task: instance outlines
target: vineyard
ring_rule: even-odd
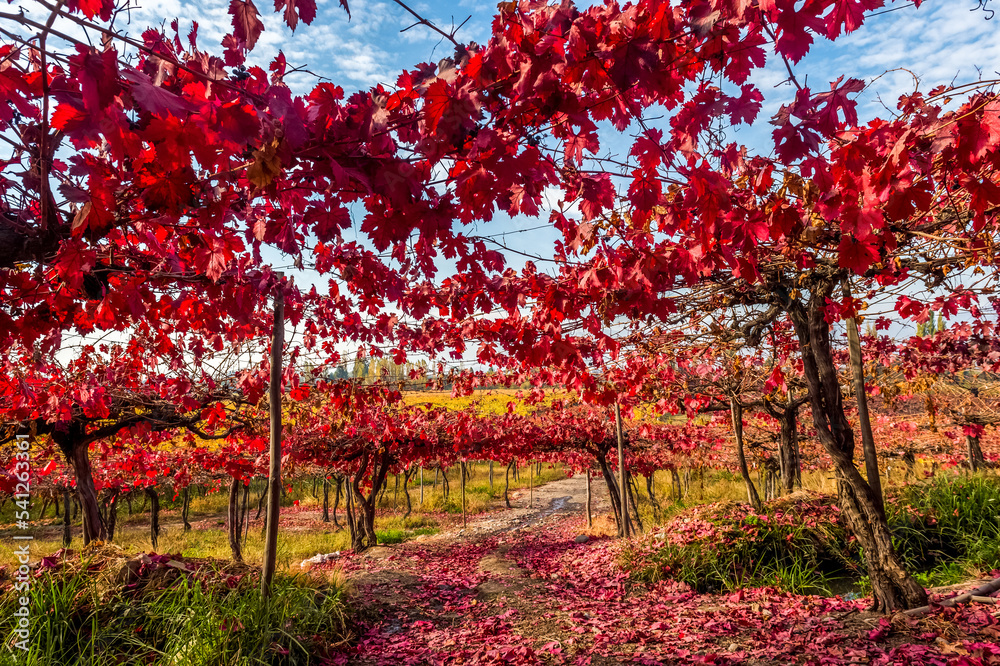
[[[466,21],[437,18],[469,3],[276,0],[273,16],[250,0],[144,7],[132,0],[18,0],[0,11],[0,632],[0,664],[79,665],[520,664],[1000,664],[1000,175],[1000,79],[969,57],[992,53],[973,38],[993,16],[985,1],[953,12],[918,0],[637,0],[628,3],[521,0],[476,8]],[[919,72],[927,48],[978,73]],[[930,33],[912,51],[880,46],[919,31]]]

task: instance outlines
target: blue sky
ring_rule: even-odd
[[[894,2],[872,14],[860,30],[833,43],[820,39],[808,57],[794,68],[801,82],[806,80],[814,90],[826,89],[828,82],[842,74],[874,82],[865,96],[865,116],[884,111],[877,101],[879,96],[892,108],[899,93],[914,87],[911,74],[897,69],[905,67],[921,78],[924,88],[954,80],[975,80],[981,74],[986,78],[997,76],[1000,60],[1000,43],[996,33],[1000,20],[990,21],[974,0],[926,0],[918,10],[909,2]],[[450,54],[450,45],[421,25],[400,33],[414,22],[411,16],[390,0],[351,0],[352,18],[348,19],[337,0],[318,0],[318,17],[310,27],[301,23],[294,36],[271,11],[267,0],[258,3],[267,26],[254,55],[265,62],[281,49],[291,64],[304,66],[351,91],[380,83],[392,84],[400,71],[422,61],[434,62]],[[134,27],[177,16],[183,23],[198,20],[203,42],[218,41],[228,28],[227,1],[207,0],[198,3],[169,0],[133,11]],[[413,2],[412,8],[445,29],[469,19],[458,34],[460,41],[487,41],[496,3],[468,0],[448,2]],[[772,62],[755,79],[766,92],[787,77],[780,62]],[[770,103],[762,116],[767,117],[788,94],[767,95]],[[315,80],[303,73],[289,83],[304,90]]]
[[[879,95],[892,107],[899,93],[914,86],[909,72],[895,70],[877,79],[882,73],[899,68],[907,68],[922,79],[925,89],[942,82],[976,80],[980,68],[985,79],[998,76],[1000,45],[996,32],[1000,16],[990,22],[975,0],[925,0],[919,10],[904,0],[898,0],[872,13],[860,30],[833,43],[820,39],[811,54],[795,68],[801,82],[807,79],[813,89],[827,89],[827,83],[842,74],[875,82],[865,95],[867,115],[883,111],[876,100]],[[269,0],[257,1],[266,27],[251,60],[264,65],[282,49],[290,65],[301,66],[328,78],[349,91],[366,88],[377,83],[393,83],[400,71],[423,61],[435,62],[451,53],[450,46],[436,34],[420,25],[400,33],[414,22],[404,9],[390,0],[350,0],[352,18],[348,19],[338,0],[318,0],[318,15],[312,25],[300,24],[295,34],[282,24]],[[212,50],[230,28],[227,0],[163,0],[156,2],[137,0],[136,5],[116,26],[134,33],[177,17],[185,33],[193,20],[199,23],[202,46]],[[459,41],[487,42],[496,3],[475,0],[409,2],[416,11],[445,29],[469,19],[458,34]],[[774,87],[787,77],[780,62],[772,62],[754,78],[769,98],[762,120],[789,95]],[[48,11],[31,0],[15,0],[14,7],[22,7],[34,20],[47,19]],[[300,92],[305,92],[317,79],[300,73],[288,82]],[[80,28],[58,21],[56,27],[72,34],[80,34]],[[581,6],[593,3],[583,0]]]

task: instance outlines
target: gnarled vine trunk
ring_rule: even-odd
[[[71,520],[71,493],[69,487],[64,487],[63,492],[63,546],[67,549],[71,544],[72,535]]]
[[[968,435],[967,438],[967,444],[969,463],[970,467],[973,472],[977,472],[988,467],[988,465],[980,445],[980,437]]]
[[[235,477],[232,477],[229,491],[227,517],[227,530],[232,559],[236,562],[243,562],[242,549],[242,522],[240,512],[240,502],[239,504],[241,481]]]
[[[756,488],[750,475],[745,455],[745,450],[743,434],[743,406],[735,396],[730,399],[731,417],[736,444],[737,456],[741,475],[746,486],[749,502],[758,513],[764,509]]]
[[[509,497],[509,488],[510,476],[512,468],[514,464],[513,460],[507,467],[505,476],[505,480],[504,497],[507,509],[512,508]]]
[[[337,515],[342,494],[344,478],[338,475],[335,479],[335,493],[332,520],[333,519],[334,524],[339,531],[342,527],[339,523]]]
[[[330,522],[329,501],[329,496],[330,484],[328,478],[323,478],[323,487],[322,518],[323,522]]]
[[[797,453],[797,410],[792,403],[778,416],[780,428],[779,451],[779,462],[784,493],[792,493],[797,482],[801,488],[801,465]]]
[[[412,467],[404,470],[403,489],[406,500],[406,511],[403,516],[404,521],[412,514],[412,502],[409,490],[409,481],[414,471]]]
[[[623,537],[627,534],[634,532],[629,516],[626,513],[623,517],[621,498],[621,490],[617,481],[607,462],[605,455],[597,455],[596,458],[607,486],[619,536]]]
[[[832,282],[824,281],[812,289],[807,305],[786,297],[785,307],[791,318],[799,344],[810,397],[813,422],[820,440],[833,462],[838,482],[840,506],[851,530],[862,548],[875,599],[874,609],[889,612],[926,605],[927,595],[923,587],[907,573],[892,543],[892,535],[878,498],[857,468],[854,459],[855,444],[853,431],[845,413],[830,338],[830,326],[825,317],[826,302],[832,291]]]
[[[117,507],[120,495],[119,490],[114,487],[107,495],[104,504],[104,508],[101,515],[107,530],[107,541],[113,541],[115,533],[117,521]]]
[[[108,541],[108,531],[100,511],[98,496],[89,459],[89,445],[84,438],[83,426],[72,422],[66,429],[56,429],[53,433],[53,440],[60,448],[74,472],[78,498],[83,517],[84,544],[94,541]]]
[[[154,550],[158,547],[158,538],[160,534],[159,514],[160,506],[158,493],[154,487],[146,487],[145,492],[150,501],[150,537],[152,546]]]
[[[644,531],[644,528],[639,511],[638,502],[638,489],[633,475],[626,469],[626,476],[628,503],[630,504],[635,523],[640,533]]]
[[[347,515],[352,547],[355,552],[361,552],[378,544],[375,528],[375,510],[378,496],[385,484],[391,461],[388,451],[383,448],[373,455],[367,451],[362,454],[357,472],[348,484],[347,497]],[[371,492],[366,496],[361,488],[361,482],[367,474],[371,462]]]
[[[654,493],[655,475],[655,469],[646,477],[646,487],[649,500],[654,512],[654,518],[658,520],[662,509]]]
[[[190,499],[190,487],[185,487],[183,491],[182,506],[182,513],[181,513],[183,528],[184,531],[189,531],[193,528],[189,521]]]

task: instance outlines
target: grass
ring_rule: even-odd
[[[730,502],[709,504],[675,517],[660,534],[628,544],[622,552],[622,563],[637,581],[653,581],[668,578],[684,582],[700,592],[771,586],[797,593],[829,594],[834,573],[842,571],[850,563],[846,529],[828,497],[803,501],[799,498],[779,500],[769,505],[764,513],[758,514],[745,504]]]
[[[389,477],[388,486],[378,505],[376,531],[380,543],[393,544],[437,532],[453,523],[461,513],[460,473],[458,466],[448,469],[450,492],[446,500],[440,478],[436,484],[434,470],[424,469],[424,503],[420,503],[419,473],[411,477],[412,514],[403,520],[406,504],[402,488],[396,490],[394,476]],[[317,496],[313,495],[313,478],[293,480],[291,489],[283,498],[282,527],[278,544],[278,570],[295,571],[299,562],[317,554],[348,550],[351,543],[346,529],[337,529],[333,522],[321,523],[322,499],[322,482],[316,484]],[[166,491],[161,493],[161,532],[156,551],[192,557],[228,559],[231,553],[225,528],[225,517],[228,499],[226,491],[192,492],[189,521],[197,524],[195,529],[184,531],[180,521],[180,498]],[[488,463],[470,463],[466,492],[466,509],[469,516],[489,510],[503,497],[505,466],[494,464],[494,485],[490,488]],[[149,552],[154,550],[149,535],[149,512],[143,509],[144,500],[140,496],[131,502],[134,512],[130,517],[125,500],[119,501],[117,526],[114,542],[128,552]],[[35,560],[61,549],[61,519],[54,519],[51,506],[42,521],[37,520],[40,504],[35,502],[32,515],[33,531],[32,556]],[[566,477],[563,468],[543,465],[540,474],[529,476],[528,466],[522,465],[518,480],[511,475],[510,492]],[[263,513],[261,519],[251,523],[243,550],[244,560],[255,565],[263,560]],[[0,533],[0,565],[13,566],[16,562],[11,535],[17,532]],[[264,484],[258,480],[250,485],[250,518],[256,514],[256,499]],[[70,547],[79,550],[83,545],[79,516],[73,525],[73,539]],[[0,522],[13,522],[12,506],[10,502],[0,513]],[[342,497],[338,516],[341,525],[346,525],[345,505]],[[330,506],[332,511],[334,496],[331,487]]]
[[[236,577],[213,571],[197,578],[174,571],[175,577],[162,576],[164,569],[151,569],[143,581],[125,585],[120,577],[111,585],[108,577],[94,573],[99,564],[84,560],[76,567],[47,570],[32,582],[30,594],[31,639],[29,653],[0,651],[0,664],[107,666],[119,664],[151,664],[159,666],[294,666],[319,663],[330,646],[347,638],[342,584],[319,583],[311,578],[277,575],[270,599],[261,598],[258,579],[252,571]],[[6,640],[13,638],[11,620],[18,601],[11,590],[0,596],[0,635]]]
[[[825,489],[768,502],[763,515],[754,514],[746,504],[744,484],[739,477],[718,472],[708,477],[704,492],[696,492],[693,484],[682,502],[666,502],[670,488],[668,474],[665,482],[658,479],[653,493],[659,496],[662,510],[657,512],[645,493],[640,493],[639,505],[646,524],[666,525],[660,536],[641,539],[624,548],[621,561],[637,580],[654,580],[667,577],[686,582],[701,591],[747,587],[774,586],[791,592],[830,593],[847,589],[866,590],[862,554],[848,538],[846,527],[833,508],[835,493],[826,489],[826,480],[816,472],[804,474],[803,487]],[[926,587],[949,585],[988,575],[1000,568],[1000,478],[988,473],[972,476],[940,473],[931,479],[890,488],[887,497],[887,515],[897,549],[910,572]],[[720,502],[703,505],[713,498],[725,498]]]
[[[964,477],[937,477],[929,482],[906,486],[890,494],[887,504],[887,515],[895,537],[895,545],[909,568],[915,572],[919,581],[926,586],[949,585],[984,575],[1000,568],[1000,479],[990,473]]]
[[[278,570],[273,599],[261,600],[254,574],[247,575],[245,583],[224,589],[185,578],[172,585],[137,597],[82,566],[73,574],[46,573],[33,581],[31,593],[32,653],[24,656],[0,649],[0,663],[100,666],[118,664],[253,666],[266,664],[293,665],[317,663],[325,647],[341,640],[345,630],[342,585],[336,572],[323,571],[335,581],[322,586],[313,579],[293,575],[301,561],[316,554],[348,550],[349,533],[321,520],[322,482],[314,497],[312,478],[295,480],[283,500],[282,528],[278,543]],[[459,521],[461,494],[459,467],[449,468],[450,494],[445,498],[440,478],[436,484],[433,471],[424,470],[423,505],[419,485],[410,486],[413,512],[404,519],[405,499],[392,476],[380,502],[376,528],[380,543],[393,544],[436,532]],[[225,526],[226,492],[192,493],[189,520],[196,528],[184,532],[180,520],[180,499],[161,491],[161,530],[157,551],[190,559],[229,560],[230,552]],[[132,516],[125,501],[120,502],[115,544],[125,553],[152,552],[148,529],[149,516],[141,498],[134,499]],[[465,506],[469,515],[490,509],[503,495],[505,466],[495,465],[492,488],[487,463],[470,464]],[[61,520],[53,519],[51,507],[44,520],[38,520],[38,503],[33,508],[32,561],[61,549]],[[522,465],[519,478],[510,477],[510,492],[566,477],[562,469],[544,465],[538,475]],[[243,551],[248,572],[262,563],[262,520],[252,522]],[[16,598],[8,585],[0,597],[0,637],[10,639]],[[0,549],[0,565],[16,565],[11,531],[2,537],[6,548]],[[83,549],[79,518],[74,522],[71,549]],[[256,511],[255,499],[263,484],[256,482],[251,487],[251,519]],[[0,515],[0,521],[10,513],[10,505]],[[341,502],[340,521],[345,521]]]

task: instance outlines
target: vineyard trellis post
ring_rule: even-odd
[[[860,425],[867,480],[874,496],[876,507],[881,514],[885,516],[884,499],[881,484],[879,469],[868,407],[863,364],[859,333],[856,317],[846,317],[847,333],[853,382],[858,406],[858,416]],[[845,300],[851,298],[851,289],[845,282],[843,289]]]
[[[261,583],[262,594],[265,598],[270,596],[272,582],[276,567],[278,521],[280,509],[281,485],[281,397],[282,355],[284,332],[284,306],[283,295],[279,286],[274,297],[274,316],[271,357],[269,396],[270,430],[268,493],[265,537]],[[276,273],[279,280],[283,277],[283,273]]]

